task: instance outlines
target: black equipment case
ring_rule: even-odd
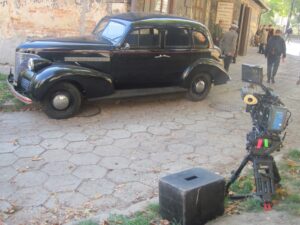
[[[217,217],[224,213],[224,205],[225,183],[224,178],[204,169],[198,168],[188,170],[166,176],[160,179],[159,184],[159,197],[160,213],[163,218],[172,222],[174,221],[183,225],[199,225],[204,224],[208,221]]]

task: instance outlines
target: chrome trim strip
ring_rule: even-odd
[[[110,62],[110,58],[108,57],[66,57],[65,56],[64,61],[69,62]]]

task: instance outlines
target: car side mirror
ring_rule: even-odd
[[[130,44],[126,42],[127,43],[124,43],[121,49],[125,50],[130,49]]]

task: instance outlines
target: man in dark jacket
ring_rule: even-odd
[[[285,42],[281,35],[282,34],[280,30],[276,30],[274,35],[269,39],[265,50],[265,56],[267,59],[267,81],[269,84],[271,80],[273,84],[274,82],[275,84],[275,80],[274,78],[277,72],[280,62],[281,56],[283,61],[284,60],[286,56],[286,47]]]

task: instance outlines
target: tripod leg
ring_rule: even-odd
[[[273,159],[272,163],[274,176],[274,181],[275,185],[280,183],[281,179],[278,169],[276,163],[273,158],[272,156],[272,161]]]
[[[230,187],[236,180],[239,176],[243,169],[249,161],[250,159],[250,154],[246,155],[245,157],[238,168],[232,175],[230,179],[226,185],[225,190],[226,196],[228,193],[228,191]]]

